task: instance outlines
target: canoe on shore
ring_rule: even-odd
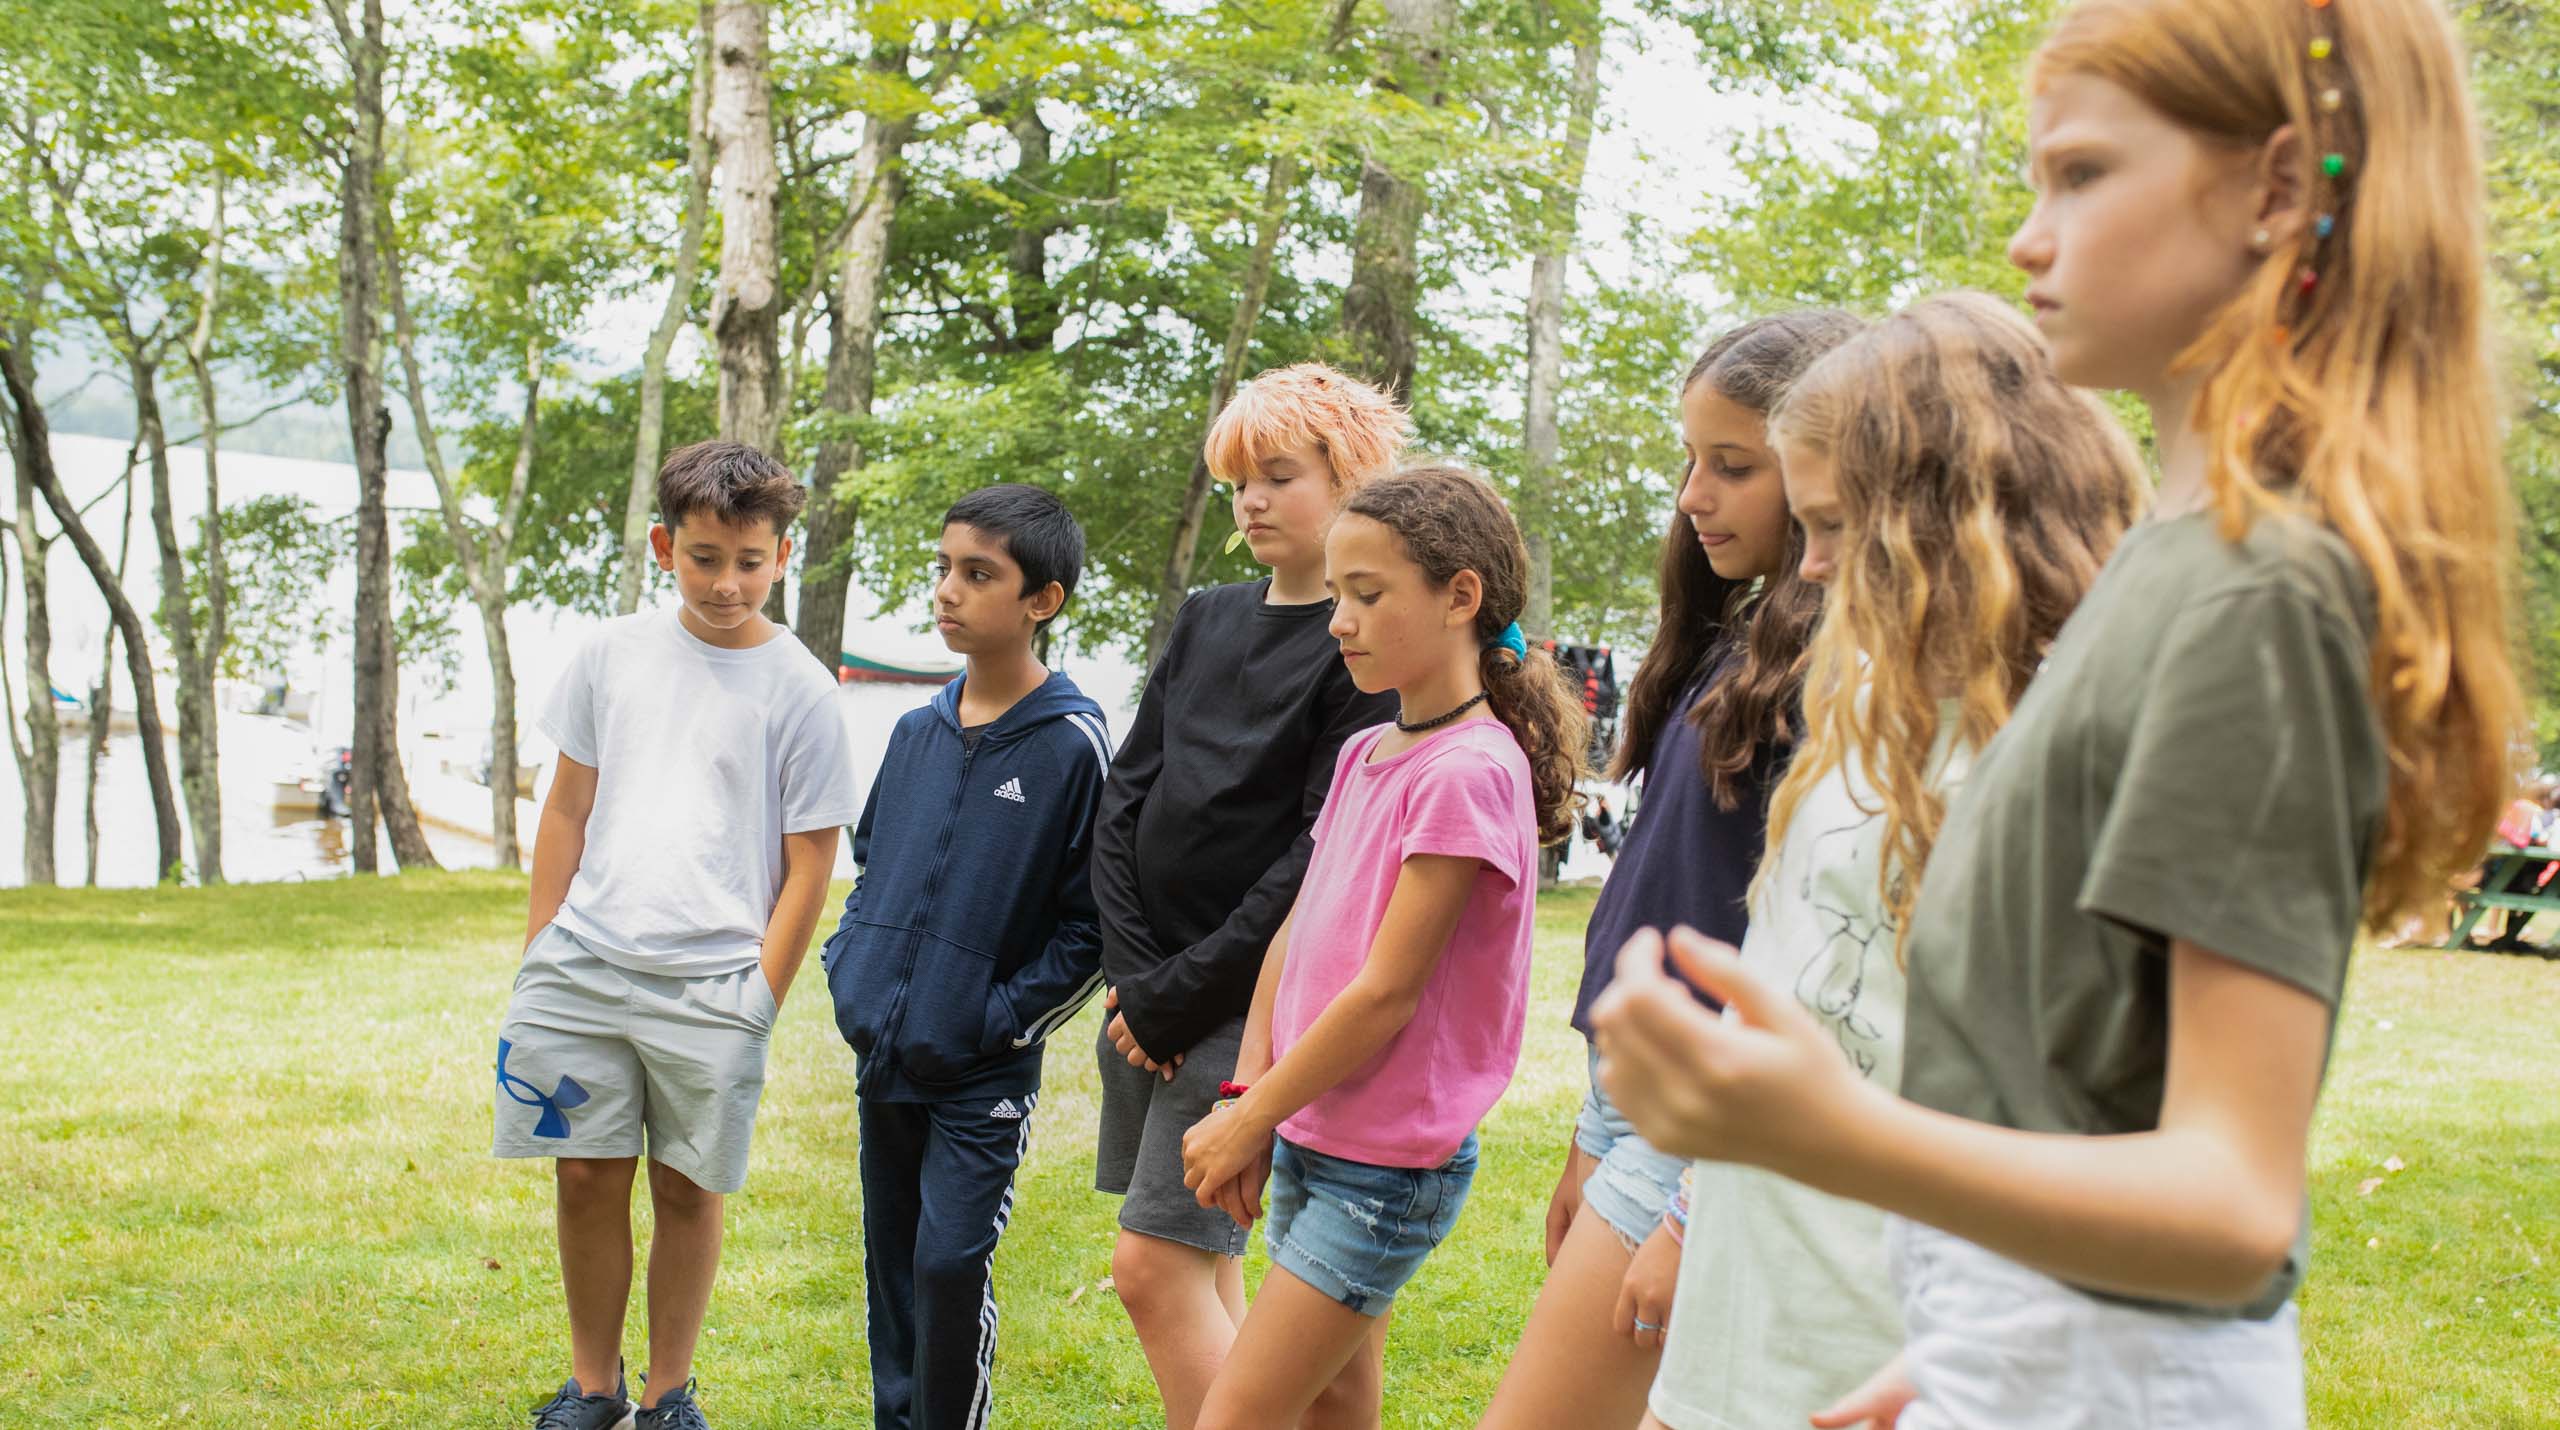
[[[870,683],[942,685],[961,674],[964,667],[960,663],[934,664],[894,661],[868,656],[849,650],[841,652],[837,673],[840,683]]]

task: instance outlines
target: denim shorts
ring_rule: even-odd
[[[1642,1244],[1659,1224],[1687,1166],[1684,1159],[1661,1152],[1643,1140],[1606,1097],[1597,1078],[1599,1057],[1595,1045],[1588,1054],[1589,1089],[1575,1126],[1575,1144],[1599,1164],[1583,1185],[1583,1206],[1597,1213],[1630,1249]]]
[[[1384,1167],[1336,1158],[1276,1138],[1267,1192],[1266,1244],[1273,1264],[1360,1314],[1374,1317],[1386,1313],[1398,1292],[1449,1233],[1465,1201],[1477,1164],[1477,1139],[1471,1132],[1451,1159],[1433,1168]]]

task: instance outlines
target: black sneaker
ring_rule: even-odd
[[[709,1430],[708,1422],[695,1396],[696,1380],[689,1379],[683,1386],[666,1393],[656,1406],[639,1409],[637,1413],[637,1430]]]
[[[627,1382],[609,1395],[587,1393],[573,1376],[552,1399],[533,1412],[532,1430],[631,1430],[634,1423],[634,1407],[627,1395]]]

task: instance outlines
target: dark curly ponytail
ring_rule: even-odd
[[[1343,508],[1388,527],[1435,587],[1446,587],[1462,569],[1475,571],[1484,589],[1476,620],[1480,674],[1491,712],[1512,732],[1531,767],[1540,841],[1551,845],[1569,836],[1581,798],[1575,784],[1584,775],[1589,717],[1548,652],[1533,648],[1523,658],[1500,641],[1525,606],[1528,560],[1522,537],[1501,496],[1480,476],[1455,466],[1410,466],[1361,488]]]

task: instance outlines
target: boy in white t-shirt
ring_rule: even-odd
[[[786,530],[806,498],[787,468],[742,443],[704,441],[673,453],[659,474],[652,551],[680,588],[680,607],[617,618],[584,646],[557,685],[539,722],[562,751],[536,839],[525,956],[501,1031],[496,1068],[496,1156],[556,1158],[558,1236],[570,1323],[572,1378],[532,1419],[538,1430],[700,1430],[708,1425],[693,1393],[692,1359],[718,1263],[724,1195],[742,1187],[771,1026],[812,938],[841,833],[858,812],[845,729],[827,670],[759,609],[791,553]],[[649,1271],[650,1364],[641,1405],[631,1403],[618,1358],[632,1274],[631,1182],[645,1150],[655,1219]]]

